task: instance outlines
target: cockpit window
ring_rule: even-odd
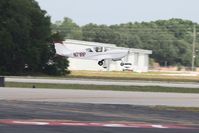
[[[96,52],[103,52],[103,47],[96,47],[94,48]]]
[[[87,48],[86,51],[89,52],[93,52],[91,48]]]

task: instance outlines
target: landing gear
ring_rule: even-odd
[[[102,60],[98,62],[98,65],[101,66],[104,64],[104,60]]]

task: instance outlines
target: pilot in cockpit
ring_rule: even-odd
[[[96,47],[94,48],[96,52],[103,52],[103,47]]]

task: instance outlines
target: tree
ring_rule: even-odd
[[[51,49],[49,41],[51,36],[51,30],[50,25],[51,27],[50,17],[46,15],[46,11],[40,9],[38,3],[34,0],[1,0],[0,3],[0,58],[1,56],[0,65],[0,74],[9,74],[16,75],[24,73],[39,73],[44,71],[46,65],[52,57]]]
[[[77,24],[72,21],[72,19],[65,17],[63,21],[62,23],[62,21],[58,21],[54,24],[52,24],[52,27],[53,33],[59,32],[61,36],[62,36],[66,39],[82,39],[82,34],[81,29]]]
[[[55,47],[54,47],[53,43],[58,42],[62,42],[64,40],[63,36],[61,36],[59,32],[56,33],[52,34],[51,39],[51,43],[52,43],[50,46],[49,44],[50,53],[50,57],[48,62],[45,66],[44,68],[44,72],[50,75],[65,75],[70,73],[71,72],[67,70],[67,69],[69,65],[69,60],[68,62],[67,58],[56,55],[58,56],[55,56]]]

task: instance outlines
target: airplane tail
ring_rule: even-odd
[[[70,54],[71,52],[64,44],[58,43],[56,43],[54,44],[56,52],[57,55],[66,56]]]

